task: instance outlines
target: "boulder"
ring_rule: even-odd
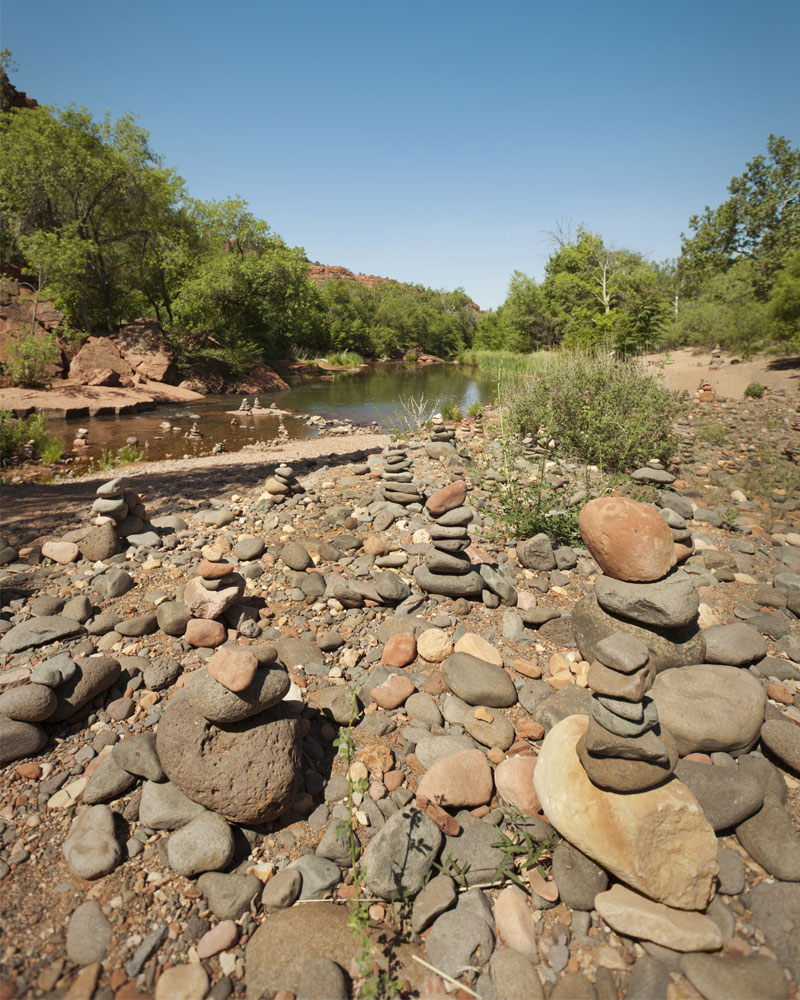
[[[584,541],[596,563],[606,574],[617,579],[638,582],[654,581],[664,577],[676,562],[673,540],[669,526],[654,508],[625,497],[609,496],[592,500],[584,506],[579,517],[579,528]]]
[[[86,340],[70,363],[69,377],[71,381],[83,384],[88,384],[87,380],[99,370],[110,369],[118,375],[122,384],[131,384],[134,370],[130,363],[123,358],[116,344],[107,337],[98,337],[92,336]]]
[[[110,338],[124,359],[138,375],[149,380],[171,384],[177,384],[177,370],[171,349],[168,345],[163,331],[159,322],[152,318],[138,318],[115,333]]]

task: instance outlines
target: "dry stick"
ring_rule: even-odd
[[[453,985],[466,992],[477,1000],[480,1000],[479,995],[466,986],[416,955],[412,955],[412,958],[432,972]]]

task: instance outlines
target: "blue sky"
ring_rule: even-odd
[[[563,3],[453,0],[402,3],[169,0],[0,0],[0,47],[12,49],[20,69],[11,79],[41,103],[86,105],[96,116],[132,109],[151,134],[152,146],[187,180],[192,194],[202,199],[241,195],[287,242],[304,247],[310,259],[441,288],[463,287],[484,309],[501,303],[514,268],[539,277],[551,248],[545,233],[560,219],[584,224],[615,246],[628,246],[656,259],[677,255],[689,215],[724,200],[727,184],[764,145],[769,132],[800,140],[800,4],[795,0],[678,0],[667,5],[624,0]]]

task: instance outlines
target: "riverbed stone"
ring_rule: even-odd
[[[92,587],[105,598],[112,599],[123,595],[132,589],[135,585],[134,581],[130,574],[125,570],[117,568],[113,568],[93,578]]]
[[[240,691],[232,691],[212,677],[208,668],[195,671],[185,689],[189,700],[196,711],[210,721],[219,725],[239,722],[266,710],[277,704],[288,692],[290,685],[289,675],[284,668],[274,665],[267,668],[258,668],[250,684]]]
[[[482,966],[490,959],[494,948],[494,937],[491,929],[484,919],[466,908],[458,907],[440,915],[433,924],[425,940],[426,951],[431,963],[447,975],[455,978],[461,976],[466,970]]]
[[[203,806],[191,800],[173,784],[168,781],[144,781],[139,806],[139,820],[147,827],[154,830],[174,830],[186,825],[204,810]]]
[[[682,959],[680,968],[692,985],[708,1000],[752,1000],[755,996],[762,1000],[784,1000],[789,994],[788,984],[782,968],[775,960],[765,955],[753,954],[743,957],[719,957],[706,954],[686,954]]]
[[[418,782],[417,795],[444,807],[471,808],[486,804],[491,799],[493,788],[492,772],[487,759],[482,751],[470,749],[454,753],[436,762]]]
[[[706,646],[705,658],[708,662],[736,666],[745,666],[762,659],[767,653],[767,645],[759,631],[743,621],[730,624],[712,626],[704,631]]]
[[[681,759],[675,767],[675,776],[690,789],[700,804],[707,819],[717,832],[731,829],[759,810],[764,802],[764,793],[754,776],[740,773],[738,766],[715,765]]]
[[[800,895],[795,884],[778,882],[774,883],[763,881],[749,890],[746,899],[747,904],[752,913],[754,925],[765,934],[768,946],[772,949],[781,963],[788,968],[796,983],[800,981]]]
[[[81,556],[91,562],[106,560],[116,553],[118,544],[114,526],[110,523],[105,523],[97,526],[92,526],[78,544]]]
[[[508,804],[518,810],[523,815],[534,815],[541,812],[541,806],[536,795],[533,778],[537,761],[537,757],[517,754],[500,762],[495,770],[494,777],[498,794]]]
[[[167,844],[167,855],[170,866],[177,874],[192,877],[205,872],[221,870],[229,865],[234,853],[234,839],[232,829],[223,817],[213,812],[205,811],[197,816],[186,825],[171,835]]]
[[[619,580],[642,582],[659,580],[667,574],[676,561],[673,539],[668,525],[654,508],[623,496],[606,496],[589,501],[583,508],[579,517],[579,530],[590,553],[600,568],[607,574]]]
[[[686,786],[675,780],[635,795],[618,794],[596,788],[589,779],[577,755],[577,744],[588,728],[588,718],[574,716],[563,720],[548,733],[540,752],[534,778],[535,788],[547,819],[569,842],[625,883],[659,901],[678,908],[699,909],[707,904],[713,893],[712,881],[716,873],[716,838],[697,801]]]
[[[796,725],[777,719],[772,719],[765,722],[761,729],[761,742],[771,755],[779,760],[782,766],[796,775],[800,777],[800,728]]]
[[[174,698],[162,716],[157,733],[158,754],[167,777],[190,798],[238,823],[257,824],[276,817],[285,811],[294,799],[300,775],[299,721],[280,705],[239,722],[216,726],[196,711],[186,696]]]
[[[704,662],[706,653],[704,634],[695,623],[675,628],[645,627],[604,611],[599,605],[593,593],[579,599],[574,606],[570,620],[576,642],[583,658],[590,662],[595,659],[602,659],[597,652],[597,644],[620,630],[636,638],[649,649],[650,663],[657,672],[677,667]]]
[[[107,656],[84,657],[75,661],[77,669],[72,676],[56,689],[58,705],[48,720],[53,722],[62,721],[71,717],[95,697],[108,689],[120,677],[121,669],[117,660]]]
[[[157,608],[156,615],[159,628],[170,636],[179,637],[184,635],[188,623],[192,616],[182,602],[172,601],[166,601]]]
[[[0,638],[0,652],[13,653],[50,644],[55,641],[69,638],[84,633],[84,627],[80,622],[60,615],[43,615],[14,626]]]
[[[113,815],[106,805],[91,805],[83,808],[74,819],[63,845],[64,857],[71,872],[81,878],[92,880],[107,874],[117,866],[121,859],[121,850],[115,836]]]
[[[600,575],[595,582],[595,595],[600,606],[608,612],[626,617],[638,623],[650,626],[673,627],[687,625],[695,619],[699,605],[699,594],[690,576],[681,569],[674,569],[659,581],[644,583],[634,583],[618,580],[606,575]]]
[[[208,901],[209,907],[214,916],[221,920],[236,920],[249,910],[250,904],[262,890],[262,883],[254,876],[245,874],[212,872],[206,872],[199,877],[197,886]]]
[[[535,571],[544,572],[556,568],[556,557],[549,537],[543,533],[539,533],[531,537],[520,541],[516,546],[516,552],[517,558],[522,566]]]
[[[424,564],[414,569],[414,577],[420,589],[425,592],[457,598],[479,597],[484,587],[483,579],[477,571],[470,571],[458,576],[454,576],[431,572]]]
[[[760,810],[736,826],[736,836],[741,844],[754,860],[776,878],[788,882],[800,882],[800,836],[795,829],[791,818],[782,804],[775,798],[767,796]]]
[[[102,962],[112,935],[112,927],[104,914],[100,905],[96,900],[90,900],[81,904],[71,915],[67,929],[66,946],[67,956],[71,962],[83,966],[89,965],[94,962]]]
[[[9,763],[19,759],[33,755],[45,746],[48,739],[47,734],[43,728],[35,723],[16,721],[0,715],[0,766],[4,766]]]
[[[420,890],[442,843],[442,834],[434,822],[424,813],[412,804],[393,814],[367,845],[362,858],[366,873],[366,882],[371,891],[381,898],[389,900],[415,894]]]
[[[138,778],[119,767],[115,762],[112,756],[108,756],[100,765],[90,778],[82,796],[84,804],[91,805],[109,801],[119,797],[132,788]]]
[[[467,490],[467,484],[462,480],[457,480],[448,484],[431,495],[424,506],[432,516],[438,517],[454,509],[461,507],[466,496]]]
[[[442,672],[451,691],[465,702],[471,706],[483,705],[493,708],[511,707],[517,700],[516,689],[509,675],[503,668],[466,653],[453,653],[443,662]]]
[[[197,577],[192,578],[184,587],[183,602],[187,610],[194,616],[201,619],[216,619],[244,596],[246,585],[245,579],[238,574],[229,574],[229,584],[215,591],[209,591],[202,585],[201,578]]]
[[[441,856],[446,860],[450,855],[455,866],[449,873],[459,881],[471,885],[493,881],[496,873],[504,862],[505,856],[502,850],[495,846],[500,839],[497,827],[475,816],[467,810],[460,810],[455,816],[462,830],[459,834],[446,836]]]
[[[539,976],[532,962],[524,954],[509,948],[503,948],[494,951],[489,963],[489,970],[491,976],[494,1000],[544,1000],[544,994]]]
[[[699,664],[664,671],[657,676],[649,693],[656,705],[660,722],[672,735],[682,756],[692,752],[741,752],[752,748],[758,739],[763,721],[767,698],[759,680],[750,673],[728,665]]]
[[[718,950],[722,945],[722,936],[715,922],[706,915],[672,907],[645,897],[617,883],[610,889],[595,896],[595,907],[600,916],[618,933],[634,938],[647,940],[676,951],[689,952]]]
[[[567,840],[562,840],[555,848],[552,859],[552,873],[556,883],[561,901],[571,909],[586,911],[594,910],[594,899],[597,894],[606,890],[608,886],[608,875],[603,869]]]
[[[30,683],[11,689],[0,694],[0,715],[22,722],[39,722],[48,719],[55,710],[58,703],[56,695],[49,686],[34,683]]]

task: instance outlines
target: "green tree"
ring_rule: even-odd
[[[774,324],[772,331],[775,340],[793,350],[800,350],[800,248],[784,259],[785,265],[775,279],[768,304],[770,316]]]
[[[507,350],[522,352],[530,352],[546,346],[552,346],[559,338],[559,323],[553,321],[543,289],[534,279],[517,270],[513,272],[509,285],[507,297],[503,305],[499,325],[502,335],[502,347]]]
[[[751,272],[754,288],[760,298],[765,299],[786,256],[800,244],[800,150],[793,149],[790,140],[770,134],[767,140],[767,155],[758,155],[747,164],[743,175],[733,178],[728,186],[730,197],[715,209],[706,206],[702,214],[690,217],[689,225],[692,235],[682,234],[681,268],[694,289],[700,288],[711,276],[727,270],[739,261],[750,261],[753,266]]]

